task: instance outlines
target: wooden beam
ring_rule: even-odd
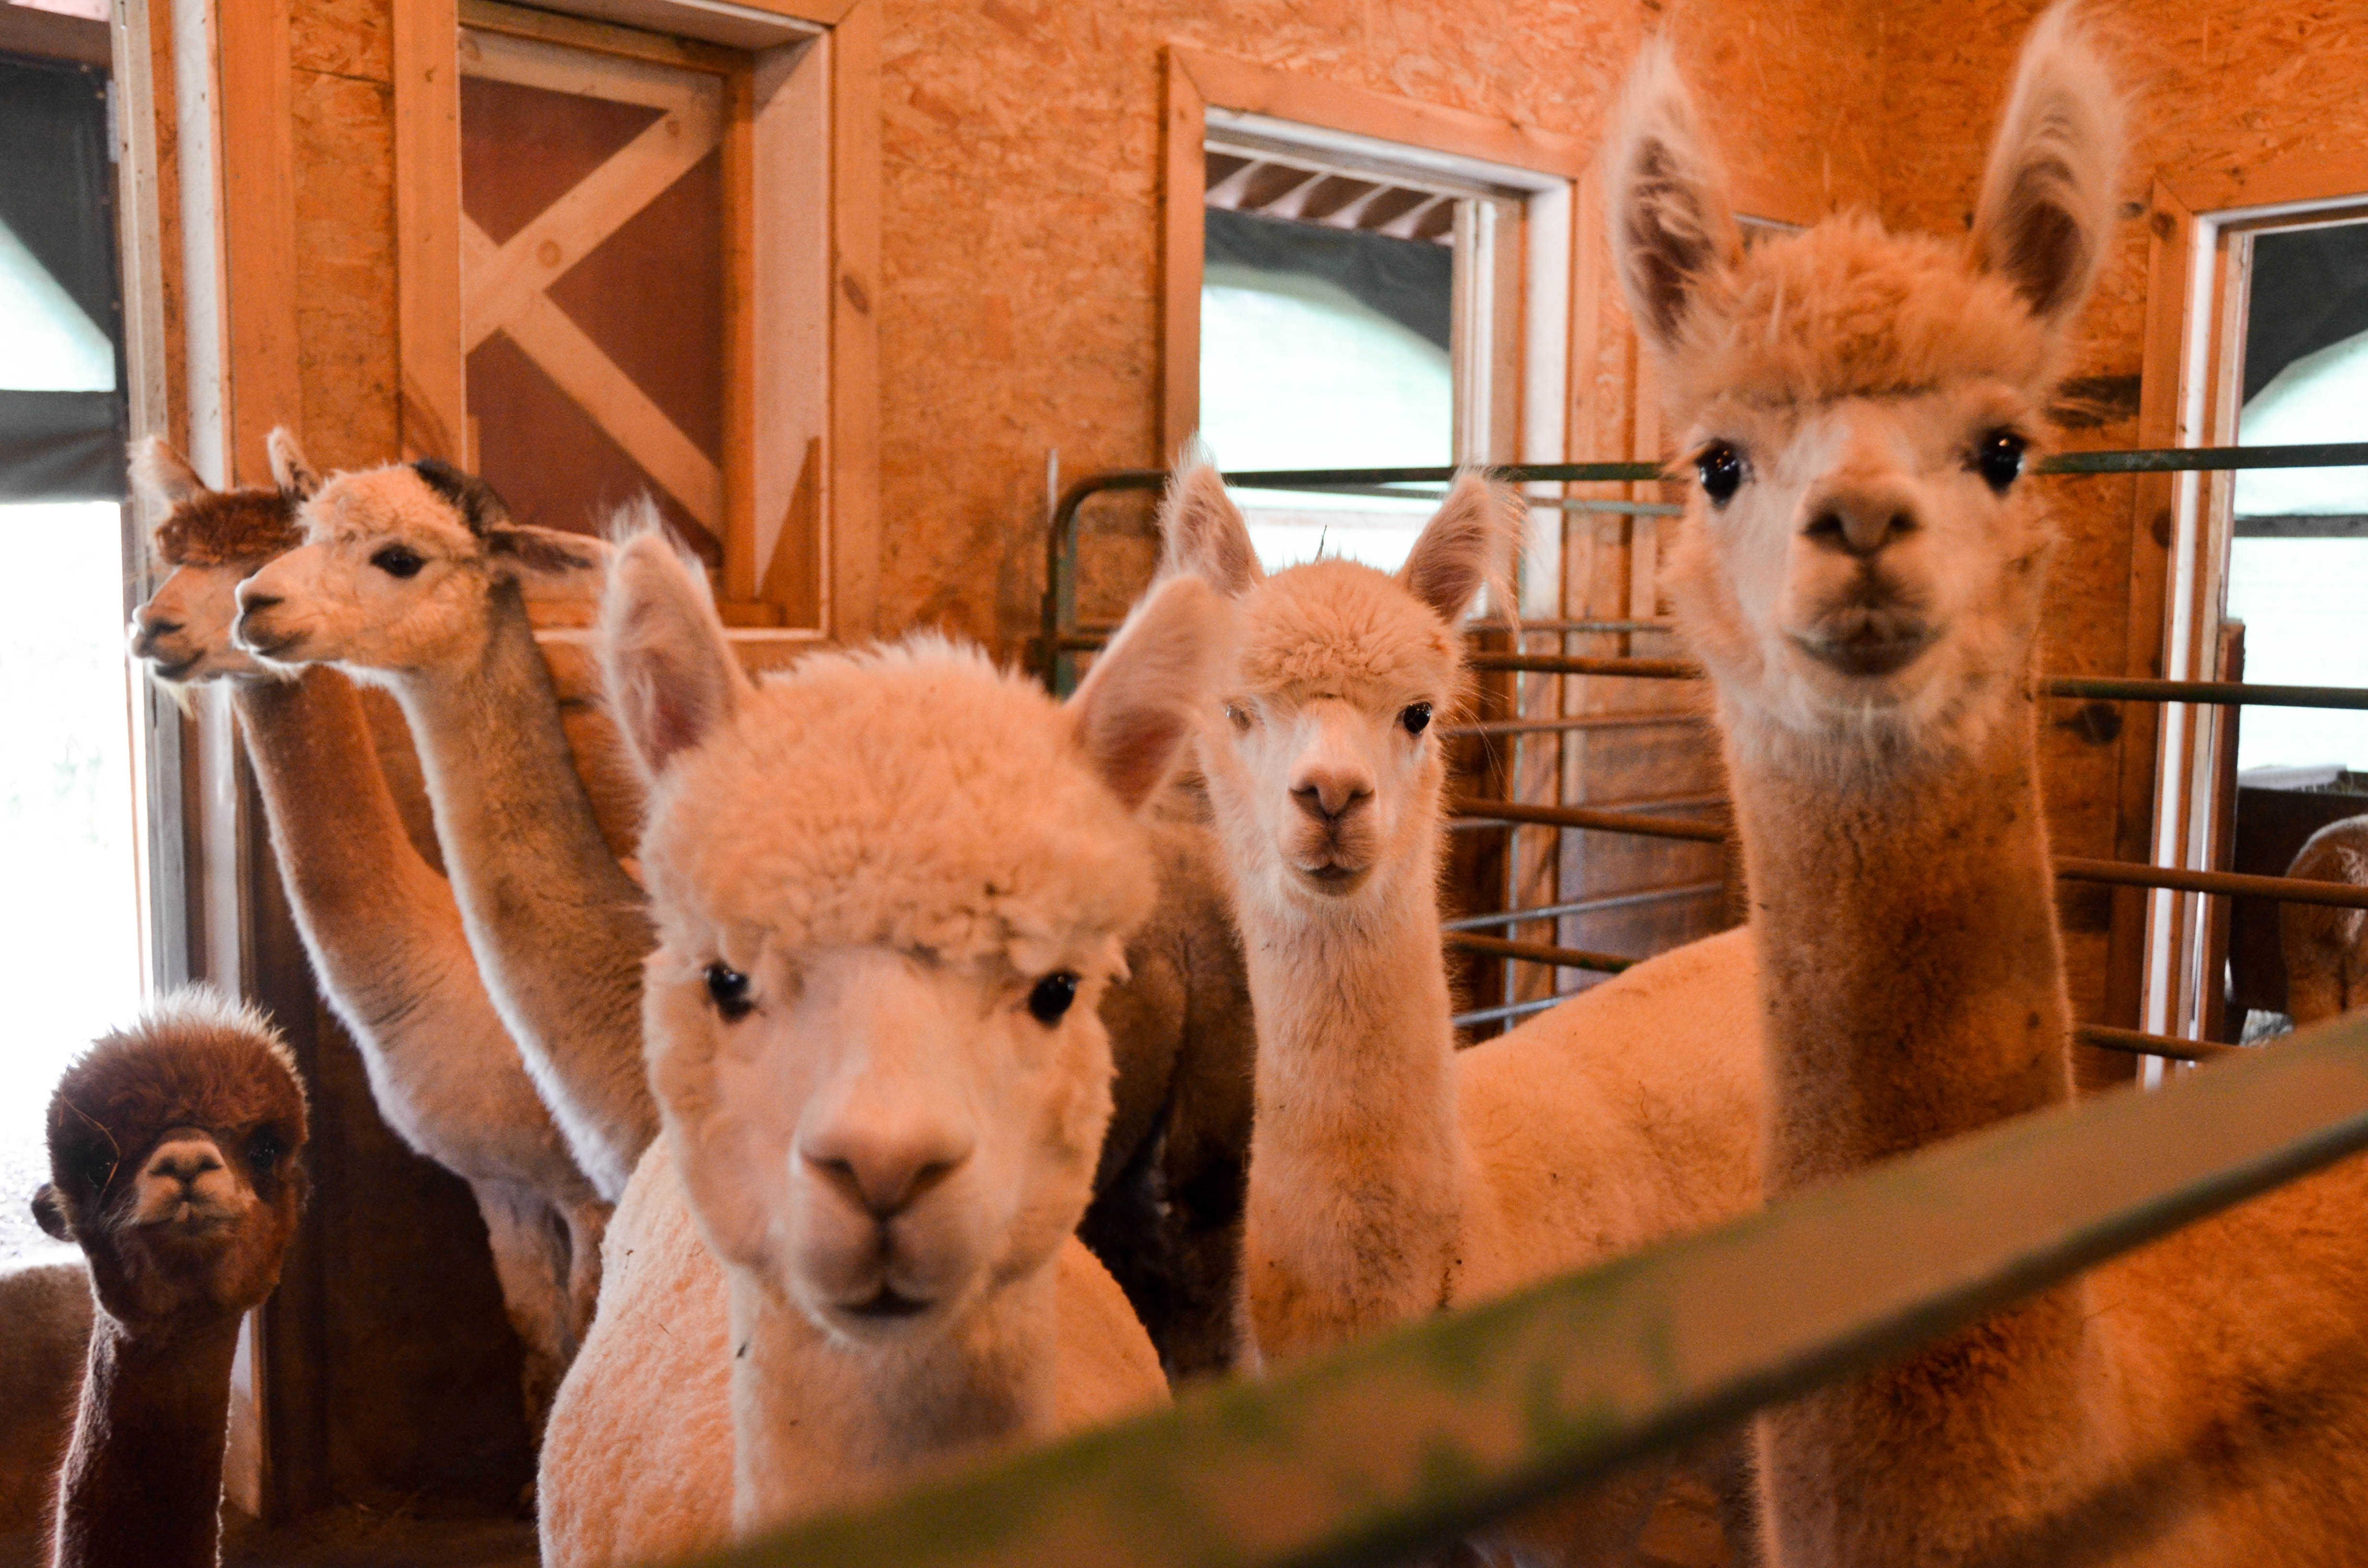
[[[1200,426],[1201,301],[1205,255],[1206,102],[1179,46],[1169,46],[1165,63],[1166,101],[1163,121],[1161,209],[1161,322],[1158,451],[1150,456],[1155,466],[1171,462]]]
[[[400,436],[405,457],[432,456],[473,468],[467,422],[462,325],[458,27],[454,0],[391,0]]]
[[[302,420],[300,347],[297,335],[292,84],[289,0],[253,0],[216,11],[222,205],[221,233],[226,322],[224,364],[228,398],[225,440],[231,483],[268,483],[268,432],[277,424],[301,430]]]
[[[881,288],[881,78],[882,0],[858,0],[831,31],[833,286],[831,296],[831,497],[825,630],[839,642],[858,641],[878,632],[877,613],[880,542],[880,405],[877,301]]]
[[[110,69],[115,64],[109,22],[81,17],[69,16],[0,0],[0,51]]]
[[[746,51],[655,31],[485,0],[459,0],[458,24],[475,31],[587,51],[653,64],[723,75],[746,69],[750,58]]]
[[[725,78],[722,135],[723,260],[723,592],[728,599],[757,597],[758,565],[755,496],[757,434],[756,426],[757,287],[754,65]]]

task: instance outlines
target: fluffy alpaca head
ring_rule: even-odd
[[[234,636],[242,648],[274,665],[335,662],[360,671],[416,672],[466,658],[483,644],[490,622],[484,607],[495,593],[518,592],[532,599],[589,601],[597,597],[609,549],[597,539],[512,523],[496,494],[482,481],[433,459],[336,475],[303,507],[304,542],[264,566],[240,586]]]
[[[699,573],[652,534],[624,543],[610,576],[597,641],[611,708],[652,788],[642,859],[660,942],[644,970],[644,1035],[652,1078],[693,1208],[717,1256],[840,1341],[911,1347],[942,1333],[998,1288],[1038,1275],[1081,1218],[1110,1107],[1111,1056],[1097,1003],[1123,968],[1123,939],[1150,909],[1156,873],[1140,813],[1184,744],[1226,631],[1225,608],[1200,584],[1178,585],[1147,600],[1066,706],[969,649],[928,635],[867,653],[815,655],[758,685],[740,674]]]
[[[308,1131],[306,1098],[285,1044],[258,1015],[200,985],[160,999],[132,1027],[102,1037],[66,1071],[51,1097],[46,1123],[52,1179],[35,1195],[34,1210],[46,1232],[78,1244],[88,1256],[98,1301],[131,1331],[168,1331],[178,1321],[238,1314],[260,1302],[274,1288],[306,1188],[301,1156]]]
[[[161,682],[181,686],[226,676],[260,674],[262,667],[231,642],[237,585],[262,563],[302,542],[297,510],[320,483],[289,431],[276,427],[269,435],[269,449],[275,485],[218,492],[206,486],[185,459],[161,439],[151,437],[132,444],[131,468],[133,485],[142,498],[167,512],[153,536],[157,559],[176,568],[150,598],[134,611],[131,621],[131,650]]]
[[[1234,864],[1237,893],[1272,909],[1352,919],[1360,909],[1397,897],[1410,879],[1427,893],[1435,873],[1436,826],[1446,762],[1433,723],[1456,710],[1465,692],[1460,620],[1485,583],[1502,580],[1520,529],[1517,501],[1506,492],[1468,474],[1456,484],[1395,576],[1350,561],[1325,559],[1267,575],[1259,569],[1245,522],[1212,469],[1194,465],[1178,476],[1161,510],[1167,571],[1198,574],[1237,600],[1242,616],[1236,662],[1201,734],[1199,753],[1210,796]]]
[[[2097,52],[2061,5],[2037,24],[2026,43],[1967,243],[1887,234],[1869,218],[1843,218],[1742,251],[1721,173],[1664,46],[1650,46],[1637,64],[1606,160],[1614,257],[1640,334],[1657,362],[1683,463],[1698,480],[1668,567],[1680,624],[1717,680],[1736,745],[1850,740],[1849,756],[1947,751],[1977,741],[2026,676],[2051,529],[2025,472],[2049,437],[2045,411],[2071,327],[2096,277],[2109,237],[2123,133],[2119,98]]]

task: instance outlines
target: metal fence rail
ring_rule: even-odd
[[[1189,1393],[1171,1410],[920,1484],[878,1505],[818,1519],[703,1560],[717,1568],[1185,1568],[1378,1564],[1433,1547],[1541,1498],[1727,1426],[1761,1407],[1861,1369],[2169,1232],[2368,1147],[2368,1016],[2324,1025],[2150,1095],[2124,1091],[2017,1120],[1786,1199],[1708,1233],[1286,1366],[1266,1379]]]

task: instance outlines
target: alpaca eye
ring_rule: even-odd
[[[259,1131],[249,1140],[247,1156],[251,1168],[258,1174],[266,1174],[275,1167],[282,1153],[282,1144],[276,1131],[268,1128]]]
[[[705,983],[708,993],[720,1016],[727,1022],[736,1022],[753,1010],[753,1002],[749,995],[749,978],[720,962],[710,963],[705,971]]]
[[[95,1152],[83,1164],[83,1174],[86,1183],[94,1191],[104,1191],[118,1167],[118,1162],[111,1154]]]
[[[1695,458],[1695,467],[1704,492],[1713,505],[1723,506],[1736,493],[1748,476],[1748,467],[1742,455],[1732,446],[1725,442],[1714,442]]]
[[[426,563],[425,558],[409,547],[400,544],[390,544],[380,549],[370,558],[371,564],[397,579],[407,579],[416,575]]]
[[[1042,1023],[1049,1027],[1058,1022],[1070,1008],[1075,1000],[1078,985],[1078,976],[1069,971],[1056,971],[1039,980],[1030,993],[1028,1006],[1030,1012]]]
[[[2027,445],[2024,438],[2009,431],[1998,430],[1984,436],[1976,445],[1973,466],[1994,492],[2003,494],[2020,475]]]
[[[1224,704],[1225,716],[1238,733],[1247,733],[1252,722],[1245,707],[1235,703]]]
[[[1404,708],[1399,716],[1399,722],[1410,735],[1419,735],[1426,730],[1432,717],[1432,705],[1428,702],[1417,702]]]

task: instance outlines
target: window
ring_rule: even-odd
[[[2368,662],[2368,469],[2249,470],[2236,476],[2227,585],[2227,616],[2245,624],[2245,677],[2251,682],[2302,685],[2356,684]],[[2243,445],[2294,445],[2358,441],[2368,403],[2368,222],[2349,222],[2253,236],[2237,439]],[[2256,707],[2245,711],[2239,733],[2238,767],[2329,765],[2368,772],[2368,713]]]
[[[32,1227],[21,1197],[47,1176],[41,1120],[55,1077],[73,1051],[135,1010],[142,992],[142,910],[135,849],[137,810],[131,737],[131,711],[122,631],[128,608],[122,506],[124,418],[105,74],[89,67],[0,57],[0,527],[19,579],[40,589],[22,594],[0,637],[0,858],[16,895],[0,913],[0,979],[13,997],[7,1049],[0,1054],[0,1262],[47,1243]]]
[[[1519,367],[1520,260],[1525,195],[1562,183],[1500,171],[1493,180],[1471,161],[1212,109],[1206,141],[1199,388],[1201,433],[1226,469],[1434,467],[1510,456],[1511,381]],[[1239,495],[1266,566],[1269,569],[1330,553],[1393,570],[1401,562],[1431,503],[1355,494],[1247,490]]]

